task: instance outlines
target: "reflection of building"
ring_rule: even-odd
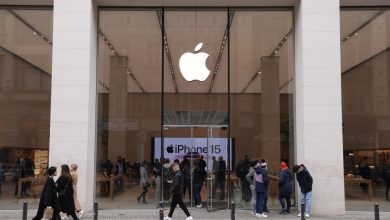
[[[23,157],[33,158],[36,174],[50,165],[79,163],[79,197],[85,208],[90,209],[95,198],[102,196],[94,188],[108,190],[111,183],[113,196],[121,196],[119,200],[112,201],[101,197],[101,207],[108,209],[154,209],[159,194],[155,192],[148,207],[134,202],[140,180],[139,165],[144,161],[152,168],[151,161],[160,158],[153,154],[152,138],[208,138],[234,138],[234,151],[224,159],[235,166],[248,155],[252,159],[267,159],[270,174],[277,175],[280,161],[286,161],[290,167],[295,163],[304,163],[314,175],[314,214],[340,214],[347,210],[371,209],[371,204],[360,184],[349,184],[344,187],[344,176],[358,178],[346,182],[372,181],[374,188],[374,201],[382,204],[384,188],[379,172],[390,159],[390,95],[389,48],[390,13],[388,8],[365,8],[359,3],[343,0],[302,0],[292,1],[250,0],[237,3],[233,1],[182,1],[169,0],[144,2],[132,0],[123,3],[104,0],[67,1],[56,0],[53,7],[0,9],[0,162],[6,166],[8,194],[1,194],[0,203],[13,198],[12,191],[18,178],[16,160]],[[203,42],[202,51],[210,55],[205,64],[212,74],[204,82],[184,80],[177,62],[183,53],[192,51],[199,42]],[[362,180],[358,164],[367,156],[370,178]],[[270,206],[277,209],[277,185],[275,176],[270,195]],[[231,172],[228,186],[239,191],[241,179]],[[94,171],[126,174],[97,179]],[[247,209],[250,205],[241,199],[236,208]],[[225,208],[229,201],[220,202],[211,201],[219,208]],[[149,177],[158,184],[158,171]],[[381,1],[371,0],[364,4],[379,5]],[[339,8],[343,6],[360,6],[359,11],[354,8]],[[123,186],[127,187],[124,193],[115,192]],[[164,183],[160,189],[151,188],[152,192],[164,190]],[[207,181],[214,179],[209,171]],[[115,4],[121,9],[109,8]],[[224,198],[235,198],[231,195]]]

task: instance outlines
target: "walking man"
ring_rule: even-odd
[[[299,165],[295,165],[293,168],[294,173],[296,173],[296,177],[298,182],[301,189],[300,197],[301,199],[301,204],[305,204],[305,217],[308,218],[311,216],[312,196],[312,189],[313,179],[312,177],[306,168],[303,164]],[[302,216],[299,212],[298,217]]]
[[[183,196],[182,198],[183,192],[184,178],[181,171],[180,170],[179,164],[175,163],[174,163],[172,168],[173,168],[174,175],[172,181],[171,191],[173,196],[172,197],[171,205],[170,207],[170,211],[167,217],[164,218],[164,220],[172,220],[172,216],[175,209],[177,205],[179,205],[186,215],[186,220],[193,220],[186,206],[183,201]]]

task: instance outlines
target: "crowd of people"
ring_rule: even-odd
[[[74,220],[77,220],[82,217],[83,211],[78,200],[77,195],[77,183],[78,177],[77,170],[78,166],[76,164],[72,164],[70,168],[66,163],[61,166],[61,173],[56,182],[54,179],[57,175],[57,168],[53,166],[48,168],[47,173],[47,179],[43,188],[40,199],[38,208],[37,213],[33,220],[39,220],[43,218],[46,213],[45,213],[48,209],[51,210],[51,214],[50,219],[57,220],[69,219],[70,215]]]

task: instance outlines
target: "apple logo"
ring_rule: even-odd
[[[203,52],[199,52],[203,45],[203,43],[199,43],[194,49],[194,53],[190,52],[183,53],[179,60],[179,67],[181,72],[183,76],[186,81],[194,81],[192,80],[205,81],[210,74],[210,70],[206,67],[206,61],[209,56],[209,54]]]
[[[174,152],[174,148],[172,144],[168,146],[167,149],[167,153],[173,153]]]

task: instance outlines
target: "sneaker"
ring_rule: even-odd
[[[305,214],[305,218],[310,218],[311,215],[307,213]]]
[[[196,205],[196,208],[202,208],[202,204],[198,204],[200,205]]]
[[[172,220],[172,218],[167,216],[163,218],[165,219],[163,220]]]
[[[301,213],[300,212],[297,216],[297,217],[301,217]]]
[[[82,210],[76,213],[79,215],[76,217],[81,218],[83,215],[84,210]]]
[[[258,212],[257,214],[256,212],[255,217],[259,217],[260,219],[261,216]]]
[[[191,216],[188,217],[187,216],[185,220],[193,220],[193,217]]]
[[[267,215],[263,212],[264,213],[260,214],[261,217],[266,218],[269,216]]]
[[[282,215],[283,215],[287,214],[287,210],[283,209],[278,213]]]
[[[268,212],[270,212],[267,207],[266,209],[265,207],[264,212],[270,213]]]
[[[255,216],[256,214],[254,210],[252,210],[251,213],[252,216]]]

